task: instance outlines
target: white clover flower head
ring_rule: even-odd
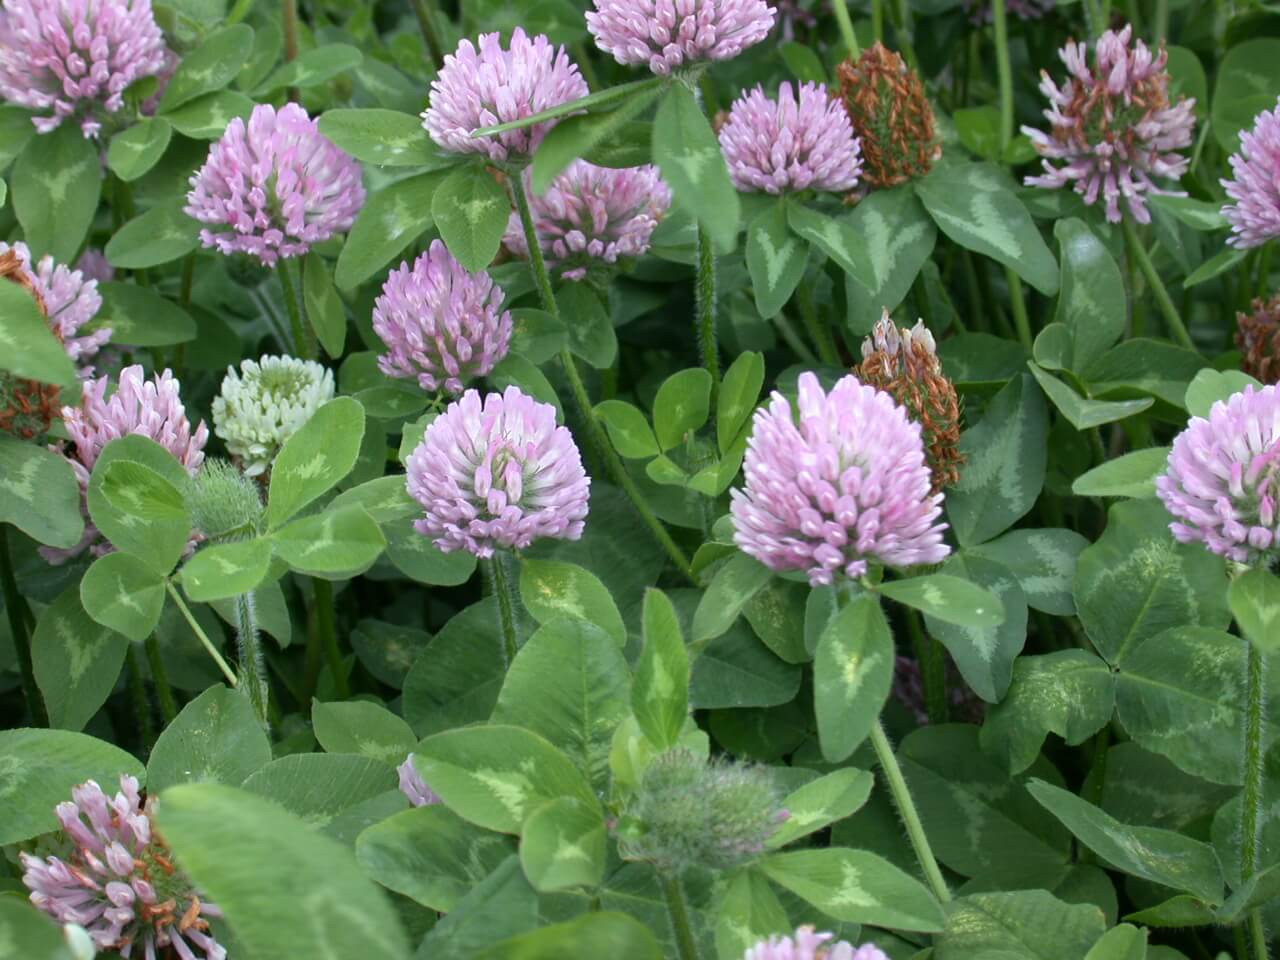
[[[257,360],[242,361],[239,371],[230,366],[212,406],[215,433],[224,441],[230,454],[238,460],[246,476],[258,476],[267,471],[286,440],[310,419],[319,407],[335,396],[332,372],[316,362],[285,356],[264,356]]]

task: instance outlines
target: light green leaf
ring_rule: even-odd
[[[1085,960],[1145,960],[1147,953],[1147,931],[1126,923],[1113,928],[1102,936],[1086,955]]]
[[[420,118],[393,110],[366,107],[361,109],[329,109],[318,120],[320,132],[342,149],[359,161],[380,166],[424,166],[438,163],[441,157],[423,127]]]
[[[396,789],[397,779],[395,771],[384,762],[367,757],[344,754],[299,753],[281,757],[266,764],[249,776],[243,783],[244,791],[271,799],[313,827],[327,827],[346,811],[385,792]]]
[[[247,697],[242,693],[218,684],[210,687],[186,705],[175,719],[161,733],[151,752],[147,769],[147,783],[150,791],[157,792],[175,784],[191,782],[215,782],[237,787],[272,759],[270,742]]]
[[[102,165],[95,142],[83,136],[78,123],[66,122],[50,133],[32,137],[16,160],[9,180],[14,210],[34,260],[50,253],[60,263],[71,263],[82,245],[98,206],[102,179]]]
[[[453,811],[481,827],[505,833],[519,833],[528,815],[544,802],[561,797],[576,797],[589,806],[599,803],[585,777],[565,754],[539,735],[515,726],[485,725],[451,730],[426,738],[415,751],[415,766],[429,785]]]
[[[705,369],[699,367],[680,371],[667,378],[658,389],[654,403],[654,427],[661,449],[666,452],[686,441],[686,435],[693,433],[706,423],[710,410],[711,377]]]
[[[695,643],[702,643],[722,635],[734,624],[743,608],[751,599],[772,578],[772,572],[758,561],[744,553],[739,553],[719,567],[702,595],[693,618],[692,638]]]
[[[473,826],[441,804],[404,810],[365,829],[356,840],[356,856],[369,876],[385,887],[411,898],[429,909],[445,912],[452,911],[465,895],[488,876],[515,851],[510,838]]]
[[[1115,262],[1101,242],[1080,219],[1070,218],[1056,222],[1054,229],[1060,252],[1061,279],[1055,320],[1064,324],[1071,333],[1072,353],[1068,367],[1081,375],[1123,335],[1127,314],[1127,301],[1123,279]]]
[[[422,507],[407,493],[405,477],[401,475],[391,475],[377,478],[344,490],[330,502],[329,509],[336,510],[354,506],[362,507],[373,519],[381,523],[417,516]]]
[[[622,103],[611,109],[567,117],[553,126],[540,144],[534,157],[531,180],[534,193],[544,196],[557,176],[577,158],[582,157],[594,163],[605,165],[600,154],[638,124],[632,122],[652,104],[662,92],[665,78],[654,77],[649,79],[607,88],[576,102],[583,104],[595,97],[620,96],[619,91],[630,89]],[[624,166],[636,166],[649,162],[651,154],[649,124],[641,124],[647,133],[629,152],[638,153]]]
[[[660,451],[652,429],[643,413],[636,407],[628,402],[616,399],[608,399],[596,405],[595,412],[604,423],[612,444],[619,455],[629,459],[647,459],[658,455]]]
[[[359,65],[364,57],[359,49],[347,44],[333,43],[318,46],[285,63],[276,70],[254,91],[254,95],[260,97],[286,87],[306,88],[320,85]]]
[[[505,189],[483,165],[467,165],[451,173],[434,192],[431,202],[431,216],[450,252],[467,271],[480,271],[488,267],[497,253],[511,213],[511,205]]]
[[[186,137],[203,140],[213,140],[221,137],[232,120],[238,118],[247,120],[255,105],[253,100],[239,92],[225,89],[200,96],[166,114],[165,118],[176,131]]]
[[[272,542],[264,538],[254,538],[249,540],[204,546],[182,566],[179,575],[184,591],[191,600],[205,602],[234,597],[250,592],[263,583],[267,576],[272,554]]]
[[[83,954],[73,952],[63,928],[45,913],[17,896],[0,897],[0,946],[8,957],[20,957],[24,960],[83,960]]]
[[[1231,370],[1221,371],[1205,368],[1198,373],[1187,388],[1185,396],[1185,405],[1190,415],[1196,417],[1207,418],[1216,402],[1223,401],[1251,386],[1256,390],[1262,386],[1256,379],[1240,371]]]
[[[643,622],[644,646],[637,662],[631,689],[631,708],[636,721],[647,739],[659,750],[675,746],[688,718],[688,701],[690,677],[689,661],[676,612],[670,600],[659,590],[650,587],[645,593],[642,616]]]
[[[351,506],[294,520],[272,534],[270,540],[276,557],[288,564],[295,571],[330,580],[346,579],[364,572],[376,561],[386,546],[386,540],[377,523],[360,506]]]
[[[814,708],[823,758],[833,763],[846,759],[866,739],[877,720],[890,691],[894,668],[893,638],[876,596],[863,595],[846,606],[824,630],[818,643],[814,664]]]
[[[1254,567],[1232,580],[1228,593],[1228,604],[1236,621],[1245,637],[1264,653],[1273,653],[1280,644],[1280,579],[1266,569]]]
[[[18,377],[69,387],[76,382],[76,370],[63,345],[52,332],[47,321],[34,300],[21,285],[6,281],[0,288],[0,368]]]
[[[1072,486],[1072,492],[1079,496],[1141,498],[1153,497],[1155,493],[1155,478],[1165,471],[1171,447],[1149,448],[1132,452],[1102,464],[1077,477]]]
[[[164,791],[157,810],[158,825],[183,871],[220,907],[243,952],[257,956],[359,957],[363,960],[402,960],[409,955],[409,944],[394,910],[372,881],[364,877],[349,848],[309,828],[307,824],[270,801],[227,786],[206,783],[174,786]],[[289,923],[281,923],[277,897],[279,890],[294,888],[299,877],[309,878],[299,894],[296,914]]]
[[[335,268],[335,282],[343,290],[352,290],[374,276],[413,241],[432,225],[432,198],[447,175],[443,172],[431,172],[413,176],[389,185],[371,195],[361,210],[346,239]]]
[[[111,140],[107,156],[108,167],[123,181],[128,182],[136,180],[151,170],[162,157],[171,140],[173,128],[163,117],[149,117],[141,120],[114,136]]]
[[[82,606],[78,586],[72,583],[40,615],[31,639],[32,655],[35,678],[48,710],[51,725],[69,730],[80,730],[92,719],[111,693],[119,676],[129,644],[124,636],[90,618]],[[0,801],[5,792],[0,788]],[[107,779],[114,782],[116,774]]]
[[[119,550],[132,554],[159,574],[167,576],[187,548],[191,532],[191,521],[184,508],[177,514],[167,512],[162,504],[172,503],[176,492],[188,484],[187,471],[168,450],[143,435],[131,434],[109,442],[100,453],[91,475],[87,500],[90,517],[103,535]],[[113,475],[112,470],[117,461],[131,465],[123,473]],[[106,488],[109,473],[117,479],[109,498]],[[120,483],[128,475],[132,482]]]
[[[113,341],[141,346],[168,346],[193,340],[197,337],[197,326],[191,315],[173,302],[162,297],[149,288],[130,283],[116,282],[103,282],[97,287],[103,298],[103,305],[93,327],[111,326]]]
[[[760,861],[760,868],[770,879],[837,920],[870,924],[904,930],[926,932],[942,930],[945,921],[942,909],[932,895],[921,883],[880,857],[864,851],[832,847],[773,854]]]
[[[489,720],[505,675],[503,645],[496,598],[489,598],[464,609],[451,618],[430,643],[429,652],[418,655],[403,681],[403,711],[405,718],[420,736]]]
[[[1011,571],[1020,585],[1028,605],[1044,612],[1062,616],[1074,615],[1075,611],[1072,589],[1078,556],[1090,543],[1074,530],[1056,529],[1020,529],[1011,531],[994,540],[966,549],[963,555],[984,557],[1001,563]]]
[[[84,526],[80,508],[81,494],[79,484],[66,458],[43,447],[6,436],[0,436],[0,522],[10,523],[38,542],[66,549],[77,544],[83,536]]]
[[[876,587],[877,591],[892,600],[914,608],[945,623],[981,628],[997,626],[1005,621],[1005,612],[999,597],[988,590],[968,580],[945,574],[927,574],[906,579],[887,581]]]
[[[80,584],[80,596],[84,609],[94,620],[140,644],[152,633],[161,615],[165,599],[165,578],[129,554],[116,552],[97,558],[86,572]]]
[[[1214,278],[1232,269],[1245,259],[1249,251],[1235,248],[1226,248],[1206,261],[1186,277],[1183,283],[1183,288],[1188,289]]]
[[[1239,133],[1252,127],[1258,114],[1275,107],[1276,91],[1280,86],[1280,40],[1270,37],[1259,37],[1236,44],[1229,49],[1219,64],[1212,102],[1210,127],[1225,155],[1239,150]]]
[[[313,251],[308,253],[303,263],[303,291],[307,317],[319,341],[329,356],[336,359],[342,355],[347,323],[346,312],[342,300],[334,286],[333,278],[326,261]]]
[[[533,810],[524,823],[519,850],[522,867],[531,884],[542,893],[576,887],[596,887],[603,879],[606,863],[606,827],[599,804],[587,804],[570,796],[550,800]]]
[[[1095,806],[1067,791],[1034,779],[1028,786],[1029,792],[1083,843],[1114,868],[1181,892],[1187,892],[1211,903],[1220,903],[1223,895],[1223,881],[1212,846],[1173,831],[1122,824]]]
[[[739,440],[757,402],[764,379],[765,366],[762,354],[746,350],[738,356],[725,372],[717,401],[716,420],[717,440],[719,451],[723,456]]]
[[[753,868],[732,873],[728,879],[720,904],[716,927],[716,943],[719,960],[739,960],[760,942],[775,934],[793,935],[794,925],[765,877]]]
[[[404,720],[378,704],[365,700],[325,703],[313,699],[311,717],[316,740],[326,752],[355,754],[378,760],[393,766],[402,764],[419,740]]]
[[[208,35],[198,47],[185,55],[173,76],[165,87],[159,106],[160,113],[166,113],[200,96],[226,87],[237,75],[253,49],[254,31],[246,24],[235,24],[218,30]]]
[[[958,899],[949,911],[946,930],[934,946],[934,960],[1013,960],[1083,960],[1089,950],[1106,929],[1106,919],[1101,909],[1091,904],[1068,905],[1042,889],[974,894]]]
[[[1072,387],[1041,368],[1038,364],[1029,362],[1028,366],[1036,380],[1057,409],[1080,432],[1133,416],[1150,408],[1155,401],[1151,398],[1122,401],[1101,401],[1083,397]]]
[[[763,209],[748,226],[745,256],[757,310],[762,318],[771,319],[783,309],[803,277],[808,260],[808,245],[787,228],[786,200],[780,198]]]
[[[578,565],[556,561],[528,558],[520,561],[519,589],[524,606],[539,624],[546,624],[558,617],[567,616],[587,621],[599,627],[622,647],[626,641],[626,628],[615,604],[607,589],[594,574]]]
[[[819,778],[792,792],[781,805],[788,811],[788,818],[769,839],[766,845],[770,849],[777,849],[851,815],[863,806],[870,794],[874,778],[869,772],[852,768],[842,768]]]
[[[710,234],[717,250],[729,250],[735,245],[740,217],[740,202],[729,176],[728,169],[713,130],[689,87],[681,82],[669,86],[659,103],[653,129],[653,160],[672,189],[675,204],[695,217]]]
[[[577,765],[601,789],[608,782],[608,753],[613,732],[628,713],[630,675],[619,645],[595,625],[585,620],[561,618],[546,623],[524,643],[509,667],[492,714],[492,723],[516,725],[543,737]]]
[[[339,397],[321,406],[307,423],[287,440],[277,456],[272,471],[268,500],[267,517],[271,529],[277,529],[300,510],[342,480],[355,465],[364,431],[364,413],[358,402],[348,397]]]
[[[612,911],[595,911],[572,920],[543,927],[496,944],[478,956],[478,960],[560,960],[567,957],[607,957],[611,960],[662,960],[663,952],[649,927],[627,913]]]
[[[846,274],[855,277],[864,270],[864,265],[869,257],[865,239],[853,226],[848,217],[830,217],[799,204],[789,204],[787,208],[788,224],[794,232],[815,246],[837,263]]]
[[[901,303],[935,247],[937,235],[936,227],[908,185],[874,191],[856,205],[847,222],[864,240],[865,255],[855,262],[856,271],[848,274],[845,287],[849,301],[849,326],[854,333],[868,333],[883,310],[892,311]]]
[[[444,554],[429,538],[414,529],[412,519],[405,518],[386,524],[384,532],[388,539],[387,555],[396,568],[410,578],[419,582],[437,586],[455,586],[467,582],[475,572],[476,557],[463,549]],[[415,515],[421,509],[415,502]],[[402,477],[394,478],[403,481]]]

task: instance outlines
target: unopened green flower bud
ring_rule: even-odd
[[[651,862],[663,870],[680,871],[695,865],[714,869],[732,867],[764,852],[766,843],[788,815],[781,807],[781,792],[768,768],[721,760],[706,761],[691,751],[677,749],[656,757],[645,772],[640,785],[619,820],[616,832],[622,852],[627,859]]]
[[[230,541],[252,536],[259,529],[264,513],[264,508],[257,485],[228,462],[220,459],[208,459],[198,474],[190,481],[186,498],[196,528],[208,539],[214,541]]]

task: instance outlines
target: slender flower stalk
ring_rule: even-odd
[[[166,725],[175,719],[179,711],[163,660],[157,635],[153,632],[147,638],[145,645],[149,669],[156,692],[163,719]]]
[[[1246,882],[1258,872],[1260,851],[1262,843],[1262,815],[1264,800],[1265,766],[1263,736],[1263,726],[1266,707],[1266,666],[1263,652],[1253,643],[1244,639],[1247,650],[1245,746],[1245,779],[1241,806],[1240,851],[1241,881]],[[1268,960],[1269,950],[1261,906],[1249,911],[1247,922],[1254,960]]]
[[[941,903],[950,902],[951,895],[932,850],[917,809],[892,747],[885,732],[882,721],[877,720],[871,730],[870,739],[879,764],[883,771],[894,803],[904,824],[917,859],[934,894]]]
[[[259,631],[256,616],[255,599],[252,592],[237,595],[235,602],[237,646],[241,678],[239,686],[247,695],[260,723],[264,728],[269,726],[269,684],[261,648]]]
[[[710,375],[712,383],[711,402],[713,409],[717,400],[721,379],[716,310],[718,293],[717,289],[716,260],[713,241],[705,225],[699,222],[697,229],[697,246],[698,256],[696,281],[697,339],[703,365]]]
[[[503,643],[504,667],[509,669],[517,653],[516,602],[507,568],[507,559],[501,550],[483,561],[499,610],[499,626]]]
[[[661,884],[669,918],[672,928],[679,960],[699,960],[699,952],[692,931],[689,910],[680,877],[674,873],[666,873],[661,876]]]
[[[0,523],[0,586],[3,590],[3,597],[13,645],[18,664],[23,692],[34,727],[49,727],[49,719],[47,709],[34,676],[29,632],[23,612],[26,605],[17,584],[8,543],[8,523]]]
[[[235,673],[231,668],[195,618],[170,579],[166,580],[165,584],[167,592],[201,644],[209,654],[231,687],[235,688],[239,685],[239,681]]]
[[[327,580],[318,577],[312,579],[316,611],[316,626],[322,648],[331,673],[337,698],[341,700],[350,696],[350,689],[343,657],[337,636],[335,600],[332,584]]]
[[[1125,218],[1122,224],[1127,250],[1142,273],[1155,299],[1172,337],[1183,347],[1194,352],[1199,352],[1179,312],[1137,232],[1137,228],[1130,218]]]
[[[282,259],[277,264],[277,273],[281,284],[282,292],[289,319],[292,342],[291,347],[298,355],[308,359],[314,358],[318,354],[315,338],[310,332],[303,319],[301,304],[299,300],[296,287],[292,280],[287,261]]]

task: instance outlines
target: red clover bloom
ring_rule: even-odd
[[[414,754],[410,753],[402,764],[397,767],[397,772],[399,776],[399,788],[413,806],[417,807],[437,804],[442,802],[440,797],[428,786],[414,763]]]
[[[201,230],[202,243],[225,254],[241,252],[253,255],[265,266],[274,266],[278,259],[305,255],[312,246],[350,228],[366,199],[359,164],[320,133],[317,125],[300,106],[289,102],[278,110],[269,104],[256,105],[247,123],[235,117],[211,149],[204,165],[191,177],[185,213],[211,227]]]
[[[171,951],[183,960],[225,960],[228,952],[210,935],[208,919],[223,916],[217,907],[201,900],[189,881],[177,870],[164,843],[154,834],[148,812],[143,808],[137,779],[126,775],[120,778],[121,791],[111,798],[92,779],[72,789],[72,801],[58,804],[56,811],[70,849],[64,856],[37,857],[25,852],[20,854],[24,883],[31,891],[30,902],[62,923],[83,927],[98,950],[117,950],[122,957],[153,960]]]
[[[44,305],[51,327],[63,343],[69,358],[79,367],[82,378],[92,376],[94,367],[85,365],[111,337],[113,330],[104,327],[79,337],[79,331],[97,315],[102,303],[96,280],[86,278],[82,272],[58,263],[48,254],[33,265],[29,249],[25,243],[18,241],[12,247],[0,241],[0,256],[11,251],[22,263]]]
[[[442,389],[454,394],[462,393],[465,380],[489,374],[508,353],[513,330],[511,313],[501,309],[505,295],[486,272],[469,272],[459,264],[440,240],[433,240],[428,250],[415,260],[411,269],[406,262],[390,273],[373,308],[371,325],[388,350],[377,359],[380,370],[390,378],[415,379],[422,389],[432,392]]]
[[[1280,496],[1280,387],[1271,385],[1258,389],[1251,387],[1213,405],[1208,418],[1192,417],[1186,429],[1175,438],[1168,460],[1167,472],[1156,480],[1157,494],[1176,520],[1169,526],[1179,543],[1201,542],[1212,552],[1237,562],[1251,564],[1266,563],[1280,555],[1280,517],[1276,506]]]
[[[85,137],[98,137],[105,114],[115,114],[124,108],[124,92],[141,78],[165,74],[171,56],[153,14],[151,0],[5,0],[0,15],[0,98],[37,112],[33,120],[38,132],[49,133],[69,118],[76,118]]]
[[[530,39],[521,27],[515,27],[508,50],[502,47],[499,33],[481,34],[477,47],[464,38],[454,53],[444,57],[444,63],[432,84],[428,107],[422,115],[423,125],[433,140],[443,149],[455,153],[483,153],[495,161],[532,155],[554,122],[543,122],[490,137],[472,137],[474,130],[517,120],[586,96],[590,91],[578,68],[562,47],[556,48],[544,34]]]
[[[425,518],[415,522],[415,528],[445,552],[462,549],[484,559],[497,549],[525,548],[539,538],[575,540],[581,536],[588,511],[589,484],[578,449],[568,428],[557,425],[554,406],[538,402],[511,385],[502,394],[491,393],[482,399],[478,390],[468,390],[427,427],[423,440],[406,461],[408,492],[425,508]]]
[[[1061,88],[1043,70],[1040,88],[1051,104],[1044,114],[1053,127],[1049,133],[1028,127],[1022,128],[1043,159],[1044,174],[1026,178],[1026,185],[1058,188],[1074,182],[1074,190],[1091,206],[1101,197],[1109,223],[1122,221],[1121,199],[1139,224],[1151,221],[1143,194],[1164,192],[1155,185],[1153,177],[1177,179],[1186,171],[1190,160],[1174,152],[1191,145],[1194,128],[1194,99],[1183,98],[1171,106],[1168,94],[1167,50],[1155,54],[1139,39],[1130,47],[1131,25],[1118,32],[1108,30],[1096,41],[1093,66],[1088,65],[1088,44],[1069,42],[1059,53],[1071,76]]]
[[[889,960],[886,954],[871,943],[856,947],[845,941],[830,943],[835,935],[828,932],[817,933],[811,925],[797,928],[794,937],[773,935],[750,948],[744,955],[743,960]]]
[[[776,12],[765,0],[593,0],[594,10],[586,13],[587,26],[598,47],[623,65],[647,65],[654,74],[667,75],[674,70],[697,62],[729,60],[765,38],[775,24]]]
[[[1228,158],[1235,178],[1221,181],[1229,198],[1234,202],[1223,207],[1221,212],[1231,224],[1232,234],[1228,241],[1230,245],[1242,249],[1256,247],[1280,235],[1280,100],[1276,108],[1259,114],[1255,119],[1252,129],[1240,132],[1240,150]]]
[[[931,493],[932,480],[920,427],[890,395],[846,375],[826,394],[812,372],[801,373],[798,386],[798,424],[789,401],[775,391],[768,406],[757,410],[744,462],[745,486],[731,491],[737,546],[773,570],[805,570],[812,585],[829,585],[841,574],[855,579],[865,574],[871,561],[897,567],[939,563],[951,552],[941,536],[947,525],[937,522],[944,495]]]
[[[531,208],[540,245],[549,267],[560,269],[565,280],[583,279],[594,262],[614,264],[621,258],[640,256],[648,250],[652,234],[672,203],[671,191],[653,165],[621,169],[604,168],[577,159],[554,181],[544,197],[530,194]],[[504,240],[507,247],[520,256],[528,257],[528,248],[520,218],[512,212]]]
[[[803,83],[796,94],[790,82],[782,82],[776,101],[767,97],[760,85],[734,102],[727,121],[718,134],[734,185],[741,191],[764,191],[772,194],[809,189],[844,193],[856,186],[861,169],[860,148],[844,105],[817,83]]]

